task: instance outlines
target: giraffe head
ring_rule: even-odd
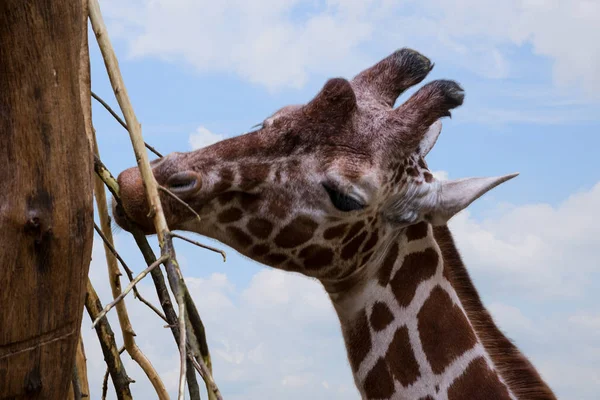
[[[187,230],[218,239],[257,261],[278,268],[300,272],[325,281],[343,279],[365,266],[378,248],[393,239],[399,231],[420,221],[442,224],[484,193],[515,175],[493,178],[475,178],[441,182],[435,179],[427,168],[424,158],[436,141],[441,129],[440,118],[450,116],[450,110],[462,104],[464,95],[460,86],[453,81],[437,80],[425,85],[399,107],[393,108],[396,98],[408,88],[422,81],[434,66],[426,57],[410,49],[401,49],[358,75],[351,81],[340,78],[330,79],[308,104],[284,107],[265,120],[258,130],[189,153],[173,153],[151,163],[157,183],[167,188],[195,209],[203,220],[199,222],[190,211],[162,192],[161,198],[169,226],[173,229]],[[149,234],[154,232],[139,170],[132,168],[121,173],[118,178],[123,206],[115,208],[115,220],[126,230],[130,219]]]

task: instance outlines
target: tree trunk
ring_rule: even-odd
[[[92,169],[89,58],[87,51],[87,0],[0,0],[0,399],[66,399],[72,382],[93,239]]]

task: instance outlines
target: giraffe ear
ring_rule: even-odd
[[[427,155],[434,146],[441,132],[442,126],[441,120],[438,120],[432,124],[421,141],[419,147],[419,153],[423,158]]]
[[[445,225],[449,219],[467,207],[473,202],[487,192],[504,182],[516,177],[519,173],[515,173],[499,177],[489,177],[467,178],[455,180],[438,182],[437,193],[433,195],[433,199],[424,202],[422,209],[422,215],[434,225]],[[426,195],[424,198],[430,197]]]
[[[392,222],[401,226],[407,226],[423,220],[430,222],[435,226],[443,225],[455,215],[464,209],[481,196],[495,187],[517,176],[518,173],[497,177],[467,178],[449,181],[439,181],[435,180],[431,183],[423,183],[419,185],[412,185],[394,199],[387,208],[386,217]]]

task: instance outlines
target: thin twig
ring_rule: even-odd
[[[82,400],[82,395],[80,381],[76,364],[74,364],[73,367],[72,379],[73,399],[76,400]]]
[[[141,132],[141,128],[134,111],[123,80],[115,53],[107,33],[97,0],[90,0],[89,5],[91,25],[96,37],[116,99],[124,116],[138,165],[144,184],[147,199],[153,219],[158,238],[161,254],[169,256],[165,265],[171,288],[174,293],[180,309],[179,315],[180,337],[185,338],[185,306],[184,297],[181,291],[177,290],[181,285],[176,284],[184,281],[176,261],[171,239],[168,235],[169,230],[160,200],[156,181],[151,169]],[[178,399],[183,400],[187,365],[186,358],[185,340],[181,340],[179,345],[180,355],[180,369]]]
[[[135,338],[135,334],[127,311],[126,302],[117,303],[117,314],[126,350],[131,357],[142,369],[150,381],[160,400],[169,400],[169,396],[165,386],[153,365],[136,343]],[[94,181],[94,191],[101,230],[106,240],[114,250],[113,239],[111,225],[111,221],[108,210],[108,205],[105,188],[102,180],[97,178]],[[113,299],[115,299],[122,294],[120,272],[117,259],[105,243],[104,247],[108,273]],[[92,142],[95,157],[99,157],[99,151],[94,130],[92,137]]]
[[[132,397],[129,386],[131,380],[127,375],[114,340],[114,334],[107,319],[103,318],[96,327],[96,331],[100,342],[103,354],[113,382],[118,400],[131,400]],[[88,277],[87,286],[87,291],[85,301],[85,307],[91,319],[94,321],[102,309],[102,305]]]
[[[177,233],[171,232],[170,233],[171,237],[175,237],[188,242],[202,248],[221,254],[222,255],[224,263],[226,260],[226,253],[222,250],[200,243]]]
[[[106,237],[99,227],[94,222],[94,228],[99,235],[101,237],[105,244],[119,261],[125,270],[127,275],[130,282],[134,279],[132,270],[130,269],[120,255]],[[168,322],[164,314],[156,307],[142,296],[139,292],[136,285],[133,288],[134,293],[134,297],[138,299],[152,310],[162,319],[166,322]]]
[[[122,119],[104,100],[92,91],[91,96],[103,106],[119,123],[124,129],[128,130],[126,123]],[[145,142],[145,147],[156,155],[161,158],[164,156],[160,153],[152,146]]]
[[[195,368],[203,378],[207,381],[207,385],[210,387],[210,391],[215,394],[217,400],[224,400],[208,368],[204,362],[201,358],[197,359],[193,357],[190,357]]]
[[[161,307],[162,307],[168,323],[176,343],[179,344],[179,328],[177,324],[177,315],[172,305],[168,290],[166,286],[164,276],[160,268],[156,268],[151,271],[151,275]],[[147,265],[153,264],[157,259],[145,236],[134,224],[130,223],[130,232],[134,238],[144,258]],[[117,181],[102,163],[99,159],[95,159],[95,168],[96,174],[115,195],[115,201],[120,205],[120,198],[118,197],[119,189]],[[191,360],[188,358],[187,363],[186,376],[191,400],[200,400],[200,390],[196,378]],[[192,310],[192,316],[195,306],[192,300],[191,305],[188,302],[188,309]],[[202,336],[202,342],[206,342],[206,338]],[[188,343],[196,338],[190,337]],[[209,353],[207,358],[211,359]],[[196,356],[200,358],[200,353]],[[209,392],[209,399],[211,395]]]
[[[187,367],[186,332],[186,303],[185,298],[187,290],[176,257],[168,227],[158,192],[157,183],[153,175],[144,146],[144,142],[141,133],[141,127],[136,117],[120,72],[117,59],[107,34],[97,0],[90,0],[90,17],[93,29],[103,56],[106,67],[113,90],[125,119],[133,146],[139,170],[144,184],[145,192],[157,235],[162,255],[168,257],[164,264],[171,289],[175,295],[180,310],[178,318],[179,333],[180,369],[178,399],[183,400]],[[215,394],[209,390],[209,400]],[[191,340],[197,340],[194,334]],[[209,357],[208,353],[204,356]]]
[[[104,183],[107,187],[117,202],[120,203],[120,191],[119,186],[117,181],[107,168],[102,162],[99,157],[95,153],[94,158],[94,167],[95,171],[98,176]]]
[[[162,185],[158,185],[158,189],[164,192],[175,200],[182,205],[196,217],[199,222],[201,221],[201,217],[199,215],[188,203],[184,201],[168,189]]]
[[[129,283],[129,285],[110,303],[106,306],[104,308],[97,317],[92,324],[93,329],[102,317],[103,317],[127,295],[137,283],[141,280],[156,267],[165,262],[169,258],[166,256],[161,256],[158,260],[145,269]]]
[[[101,399],[104,400],[106,399],[108,387],[109,370],[107,368],[104,375],[102,389]],[[119,354],[121,354],[126,350],[125,346],[122,346],[119,350]]]
[[[103,378],[102,391],[101,398],[102,400],[106,400],[106,397],[108,389],[108,384],[109,372],[108,367]]]

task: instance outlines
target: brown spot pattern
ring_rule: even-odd
[[[364,386],[365,393],[368,399],[385,399],[391,397],[394,392],[394,384],[393,379],[383,358],[380,358],[372,369],[370,370],[365,379]]]
[[[241,174],[240,189],[245,191],[252,190],[260,184],[264,182],[268,176],[271,167],[267,164],[249,164],[251,165],[242,166],[240,170],[241,170]]]
[[[223,192],[230,188],[232,184],[234,178],[234,174],[232,170],[228,168],[224,169],[220,171],[220,176],[221,180],[217,183],[214,185],[213,190],[214,193],[218,193]]]
[[[377,301],[373,306],[370,318],[371,327],[378,332],[384,330],[394,319],[394,317],[388,306],[385,303]]]
[[[267,254],[264,258],[266,261],[266,263],[272,266],[277,266],[287,260],[288,258],[286,255],[277,253],[270,253],[272,254]]]
[[[220,213],[219,213],[217,218],[219,223],[229,223],[237,221],[242,218],[243,214],[243,210],[233,207],[235,208],[230,208],[225,210]]]
[[[461,309],[454,304],[446,291],[437,285],[432,291],[429,297],[419,312],[418,317],[418,328],[424,351],[435,374],[440,374],[455,359],[471,348],[476,344],[476,337]]]
[[[244,210],[248,212],[255,212],[258,210],[259,206],[261,203],[260,198],[256,195],[244,193],[239,193],[239,198],[240,204],[243,209]]]
[[[415,169],[411,167],[408,167],[406,170],[407,174],[413,177],[419,176],[418,175],[418,171]]]
[[[273,224],[269,221],[265,219],[261,218],[252,218],[248,221],[247,228],[251,234],[261,239],[265,239],[269,237],[273,229]]]
[[[397,330],[385,356],[386,361],[394,377],[405,387],[410,385],[418,379],[420,375],[419,365],[415,357],[410,343],[408,329],[405,325],[403,327]]]
[[[364,221],[360,220],[361,221],[356,222],[350,229],[348,233],[344,238],[342,242],[344,244],[346,243],[354,237],[365,225]]]
[[[431,183],[432,182],[434,178],[432,174],[428,172],[424,172],[424,178],[427,183]]]
[[[309,218],[301,215],[293,220],[278,233],[274,240],[276,245],[283,248],[291,248],[296,247],[306,242],[311,239],[318,225],[316,222]]]
[[[428,230],[428,222],[421,222],[416,224],[410,225],[406,230],[406,234],[408,241],[412,241],[421,239],[427,236]]]
[[[234,192],[228,192],[218,196],[218,201],[220,205],[226,205],[232,202],[234,199],[236,195],[236,193]]]
[[[306,269],[315,269],[327,266],[332,262],[334,254],[332,250],[328,248],[323,247],[319,245],[310,245],[300,251],[299,257],[305,260],[303,262]]]
[[[251,252],[254,255],[258,256],[262,256],[268,253],[270,249],[271,248],[267,245],[263,244],[259,244],[252,247]]]
[[[293,261],[292,260],[288,260],[284,265],[283,268],[290,271],[298,271],[302,270],[302,267]]]
[[[348,224],[340,224],[329,228],[324,231],[323,236],[325,240],[330,240],[343,236],[348,226]]]
[[[362,232],[343,247],[341,253],[341,257],[343,260],[347,260],[351,258],[356,255],[361,245],[367,236],[367,232]]]
[[[353,371],[357,371],[360,365],[371,349],[372,345],[371,337],[369,329],[366,311],[362,310],[358,315],[353,324],[346,332],[348,346],[347,346],[350,363]]]
[[[276,218],[280,219],[284,219],[288,215],[289,209],[289,201],[283,196],[279,196],[272,198],[268,205],[268,209],[270,214]]]
[[[400,268],[390,282],[394,295],[400,306],[405,307],[409,305],[414,296],[418,286],[421,282],[429,278],[435,274],[439,257],[436,251],[431,248],[429,248],[421,252],[417,252],[406,255]]]
[[[509,400],[510,398],[507,388],[499,379],[496,373],[492,370],[488,368],[487,364],[483,358],[479,357],[471,362],[466,370],[450,387],[448,391],[448,400],[468,399],[477,400]]]
[[[385,286],[387,285],[390,279],[391,274],[392,270],[397,258],[398,258],[399,246],[397,242],[394,242],[391,246],[386,255],[382,265],[380,268],[378,276],[378,281],[380,285]]]
[[[235,242],[240,246],[244,248],[249,246],[252,244],[253,240],[250,236],[240,229],[236,227],[227,227],[226,230],[229,236],[232,237]]]

